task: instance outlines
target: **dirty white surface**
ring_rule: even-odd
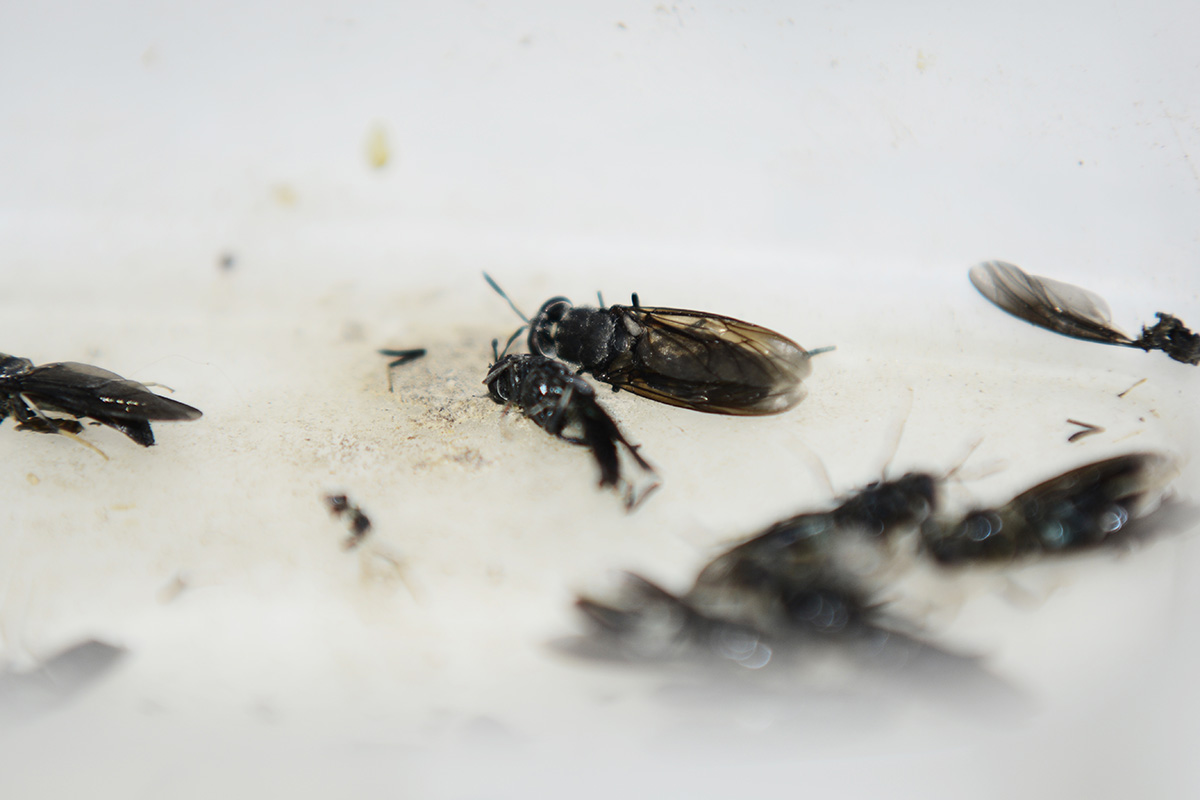
[[[951,470],[980,441],[949,489],[952,503],[993,503],[1080,463],[1131,450],[1163,450],[1180,458],[1179,496],[1200,496],[1195,409],[1200,372],[1162,356],[1065,340],[1000,314],[967,284],[970,264],[997,257],[1103,294],[1128,332],[1160,310],[1200,321],[1200,107],[1192,5],[1127,3],[963,9],[953,4],[570,4],[210,4],[172,13],[111,4],[0,8],[1,349],[40,362],[77,359],[166,386],[206,414],[198,423],[154,426],[160,445],[145,451],[107,428],[85,430],[109,461],[66,439],[0,430],[0,661],[11,678],[92,637],[128,649],[116,666],[67,700],[0,720],[2,796],[326,796],[372,789],[423,797],[725,795],[750,787],[869,796],[1182,796],[1195,793],[1200,552],[1193,531],[1135,551],[952,581],[918,568],[899,597],[935,642],[980,656],[995,684],[965,698],[931,677],[883,674],[849,664],[796,673],[622,667],[571,658],[558,644],[582,630],[570,607],[576,592],[609,592],[628,568],[680,590],[724,543],[890,473]],[[708,309],[762,323],[811,346],[838,345],[814,364],[808,400],[771,419],[723,419],[606,393],[601,399],[662,473],[665,486],[633,516],[596,486],[590,458],[492,405],[481,386],[492,340],[518,323],[478,275],[486,268],[528,312],[552,294]],[[376,526],[362,548],[348,553],[320,498],[347,490]],[[376,347],[420,347],[430,355],[387,378]],[[1068,444],[1072,417],[1106,430]]]

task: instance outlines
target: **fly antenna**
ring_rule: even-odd
[[[511,299],[499,286],[485,270],[482,274],[489,286],[504,299],[523,322],[529,325],[529,318],[520,311]]]
[[[502,351],[498,350],[498,339],[493,339],[492,346],[493,347],[494,359],[498,362],[503,355],[507,354],[509,349],[513,343],[526,327],[522,326],[509,337]]]

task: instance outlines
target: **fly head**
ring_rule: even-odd
[[[560,322],[574,307],[567,298],[559,296],[548,299],[530,321],[528,326],[529,330],[527,343],[529,352],[558,358],[557,329]]]
[[[524,370],[522,360],[519,355],[509,354],[498,359],[491,367],[483,382],[487,386],[489,395],[496,403],[505,404],[514,402],[517,398]]]
[[[0,354],[0,379],[6,379],[16,377],[25,373],[32,369],[33,365],[30,359],[13,356],[6,354]]]

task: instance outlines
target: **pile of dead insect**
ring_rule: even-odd
[[[713,657],[759,668],[780,653],[827,643],[847,647],[903,649],[907,653],[944,654],[911,634],[915,627],[878,602],[894,565],[914,555],[947,570],[978,564],[1006,564],[1125,543],[1153,529],[1153,518],[1177,469],[1174,458],[1140,451],[1087,464],[1037,484],[1000,507],[949,517],[938,502],[943,479],[922,472],[871,484],[828,510],[795,514],[737,543],[704,566],[688,591],[677,595],[638,575],[630,574],[611,599],[579,598],[577,604],[591,624],[590,640],[610,654],[639,659]],[[493,340],[493,361],[484,380],[493,401],[516,408],[551,435],[590,448],[599,466],[601,487],[620,488],[631,510],[659,484],[638,491],[621,474],[619,448],[650,477],[656,473],[597,400],[595,390],[579,373],[654,400],[707,413],[750,415],[782,414],[802,400],[811,357],[833,347],[808,351],[776,331],[713,313],[641,306],[635,293],[630,306],[580,307],[559,296],[546,301],[532,318],[525,316],[490,277],[484,276],[524,322],[503,347]],[[1027,274],[1003,262],[988,262],[971,269],[970,279],[985,296],[1010,313],[1058,333],[1093,341],[1163,351],[1180,362],[1195,364],[1200,358],[1200,339],[1169,313],[1135,341],[1110,326],[1105,301],[1084,289]],[[528,354],[508,354],[513,342],[526,330]],[[402,362],[424,351],[382,351]]]

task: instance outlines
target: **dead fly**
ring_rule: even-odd
[[[803,633],[834,636],[860,627],[870,619],[872,608],[866,575],[880,566],[878,542],[862,537],[859,531],[839,528],[831,514],[801,514],[777,523],[758,535],[720,555],[704,567],[683,599],[702,614],[743,624],[772,635]]]
[[[934,509],[936,480],[925,473],[909,473],[894,481],[874,482],[829,511],[798,514],[780,521],[716,557],[702,570],[684,600],[703,612],[749,624],[763,631],[804,629],[812,633],[836,633],[865,624],[871,616],[872,579],[884,571],[890,561],[889,542],[899,531],[919,527]]]
[[[932,657],[974,665],[973,660],[950,654],[901,631],[912,626],[868,602],[858,588],[822,579],[814,582],[796,574],[789,581],[787,571],[771,571],[756,580],[719,587],[726,603],[713,604],[707,591],[718,587],[698,579],[696,588],[679,597],[637,575],[629,574],[614,600],[601,601],[585,596],[575,602],[591,624],[590,649],[575,648],[577,652],[596,655],[595,646],[601,646],[601,654],[629,659],[656,661],[713,657],[755,670],[765,667],[778,655],[804,657],[823,652],[822,648],[836,647],[861,660],[902,667],[914,656],[927,663]]]
[[[494,402],[518,407],[525,416],[549,433],[570,443],[589,447],[600,467],[602,487],[617,487],[621,482],[618,445],[623,446],[640,468],[654,476],[654,470],[637,452],[638,448],[630,444],[612,419],[596,400],[593,388],[563,363],[541,355],[531,354],[499,355],[497,341],[493,341],[494,360],[484,381]],[[640,493],[635,492],[631,483],[625,494],[627,507],[632,509],[659,485],[655,483]]]
[[[388,386],[389,392],[393,391],[392,376],[392,370],[399,366],[409,363],[425,356],[427,351],[423,348],[416,349],[397,350],[389,349],[381,349],[376,352],[393,359],[387,364],[388,374]]]
[[[75,436],[83,429],[78,419],[87,418],[120,431],[138,444],[149,447],[155,443],[150,421],[188,421],[200,418],[202,414],[198,409],[153,393],[145,385],[91,365],[71,362],[55,363],[34,366],[30,360],[0,353],[0,422],[10,415],[15,418],[18,430],[67,435],[93,449],[97,449]],[[47,416],[45,412],[65,413],[75,419],[67,419]]]
[[[546,301],[532,319],[525,317],[487,273],[483,276],[527,324],[529,352],[566,361],[617,390],[624,389],[660,402],[704,412],[737,415],[764,415],[785,412],[802,400],[805,393],[801,382],[811,373],[810,357],[833,348],[808,351],[778,333],[750,323],[707,312],[641,306],[635,293],[630,306],[614,305],[608,308],[577,307],[561,296]]]
[[[1165,485],[1178,472],[1173,460],[1154,453],[1131,453],[1079,467],[1029,489],[998,509],[974,511],[954,524],[931,519],[921,528],[922,547],[942,564],[1005,561],[1028,555],[1069,552],[1092,548],[1128,538],[1130,522],[1152,511],[1161,499]]]
[[[1157,313],[1158,322],[1153,327],[1143,327],[1141,336],[1134,340],[1112,326],[1109,307],[1101,297],[1085,289],[1047,278],[1030,275],[1014,265],[998,261],[990,261],[972,267],[968,276],[976,289],[986,298],[1005,311],[1035,325],[1073,338],[1102,343],[1151,350],[1161,350],[1175,360],[1192,365],[1200,364],[1200,334],[1193,333],[1178,318],[1166,313]]]
[[[326,506],[333,516],[346,519],[350,530],[350,535],[343,544],[344,549],[349,550],[360,544],[372,527],[372,523],[358,505],[351,503],[347,495],[343,494],[332,494],[325,497]]]

